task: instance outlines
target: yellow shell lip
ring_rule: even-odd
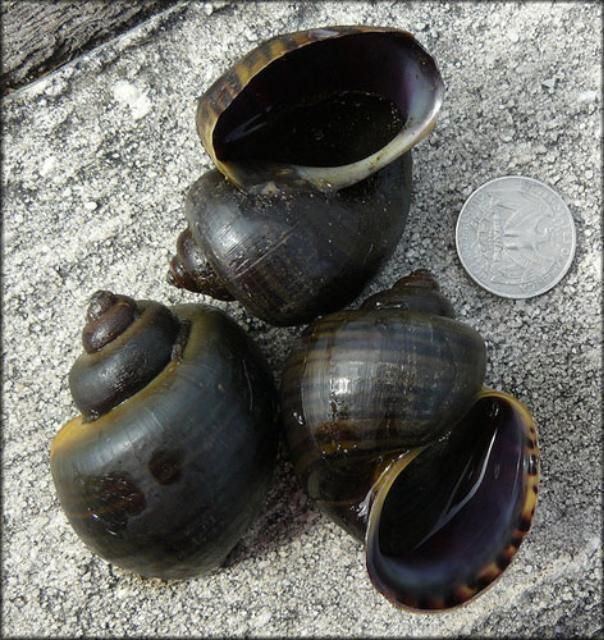
[[[396,559],[389,568],[378,556],[382,553],[379,537],[385,502],[393,486],[402,474],[421,454],[430,449],[431,445],[416,448],[397,456],[381,472],[366,499],[366,505],[369,513],[365,539],[367,570],[374,587],[395,606],[413,613],[443,613],[468,604],[491,587],[503,573],[515,556],[522,541],[528,533],[536,507],[539,478],[539,452],[534,421],[527,407],[521,401],[506,393],[485,388],[477,396],[477,401],[488,399],[495,400],[500,407],[507,407],[515,428],[519,429],[518,441],[522,443],[522,454],[520,458],[523,473],[517,508],[504,541],[491,555],[489,561],[475,568],[470,579],[465,578],[448,585],[446,589],[436,590],[428,596],[420,589],[414,593],[408,584],[393,585],[393,577],[396,573]]]
[[[268,193],[284,187],[309,187],[325,191],[333,191],[355,184],[393,161],[429,135],[433,128],[444,97],[445,86],[436,62],[410,32],[391,27],[355,26],[333,26],[281,35],[267,41],[250,52],[224,74],[199,98],[196,121],[198,134],[204,147],[219,171],[238,187],[247,191]],[[392,59],[396,54],[400,58],[390,63],[392,69],[400,67],[400,73],[396,78],[397,86],[388,90],[400,97],[404,93],[406,120],[400,132],[383,147],[363,158],[337,166],[310,166],[304,164],[263,162],[251,168],[250,163],[220,157],[216,147],[217,124],[243,93],[248,96],[254,92],[249,87],[278,62],[287,66],[287,55],[304,49],[307,53],[318,43],[329,41],[344,42],[348,37],[383,34],[390,41]]]

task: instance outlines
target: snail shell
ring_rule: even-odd
[[[278,437],[275,394],[271,374],[260,352],[237,324],[220,311],[206,305],[179,305],[169,308],[151,301],[139,301],[101,290],[92,297],[82,338],[85,350],[70,371],[70,388],[81,415],[69,421],[56,435],[51,445],[51,470],[60,503],[77,534],[95,552],[112,563],[145,576],[181,578],[211,571],[219,566],[249,526],[264,500],[275,458]]]
[[[278,36],[265,42],[250,52],[215,82],[198,101],[197,130],[203,145],[219,171],[245,192],[273,190],[274,186],[306,189],[310,183],[320,190],[332,191],[357,183],[402,155],[430,133],[435,124],[444,93],[444,85],[434,60],[409,32],[390,28],[366,26],[332,26]]]
[[[358,310],[335,313],[319,319],[307,329],[287,361],[282,380],[282,411],[289,448],[299,480],[319,508],[355,537],[365,541],[367,570],[375,587],[398,606],[424,610],[449,608],[473,598],[503,572],[529,529],[536,502],[538,478],[538,450],[534,423],[526,407],[512,396],[484,388],[485,346],[480,334],[452,318],[453,310],[429,272],[419,271],[401,280],[390,290],[373,296]]]
[[[204,285],[195,289],[212,295],[208,282],[214,289],[221,288],[237,299],[254,315],[274,325],[287,325],[309,322],[322,312],[339,308],[353,299],[395,249],[404,227],[410,196],[411,158],[407,155],[359,184],[331,194],[316,192],[282,193],[262,196],[246,194],[232,186],[216,171],[207,173],[194,184],[187,197],[186,212],[195,246],[190,248],[208,258],[200,258],[196,270],[207,274],[213,267],[215,278],[206,278]]]
[[[212,289],[226,290],[252,313],[275,325],[303,324],[320,314],[337,309],[355,298],[393,252],[404,229],[411,193],[411,148],[432,131],[445,88],[434,61],[408,32],[376,27],[331,27],[279,36],[253,50],[213,84],[198,102],[197,128],[204,147],[218,168],[197,179],[187,197],[186,216],[195,251],[181,252],[172,260],[171,283],[213,296]],[[192,269],[206,274],[202,283],[186,276]]]

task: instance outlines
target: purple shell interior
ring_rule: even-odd
[[[218,119],[213,135],[213,144],[218,158],[223,161],[238,162],[258,161],[323,166],[346,164],[357,161],[374,153],[396,136],[405,122],[424,110],[426,101],[432,100],[440,79],[432,59],[409,35],[395,32],[368,32],[350,34],[311,43],[277,58],[248,82]],[[337,154],[329,150],[331,139],[338,142]],[[351,109],[357,111],[351,121]]]
[[[524,512],[527,499],[528,477],[537,473],[536,460],[526,443],[530,439],[524,413],[501,397],[480,399],[449,438],[426,449],[407,465],[395,463],[392,472],[397,476],[381,496],[379,488],[370,516],[366,542],[368,572],[377,589],[398,605],[418,609],[439,609],[457,605],[479,593],[504,570],[529,527],[531,522]]]

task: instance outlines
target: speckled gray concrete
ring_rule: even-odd
[[[5,100],[4,235],[4,390],[3,631],[6,636],[205,636],[216,635],[309,636],[594,635],[601,631],[600,286],[600,9],[597,4],[343,3],[308,4],[286,2],[213,7],[199,3],[182,5]],[[196,296],[171,289],[164,281],[166,264],[183,219],[183,198],[188,185],[210,166],[194,131],[195,98],[232,62],[263,39],[282,32],[336,23],[366,23],[408,27],[438,59],[448,89],[436,132],[417,148],[414,199],[406,232],[395,255],[369,289],[372,293],[414,267],[431,267],[465,319],[483,333],[489,346],[488,384],[514,392],[532,408],[541,432],[543,486],[533,529],[503,579],[470,605],[443,615],[413,615],[396,610],[374,591],[365,575],[362,548],[312,508],[294,482],[288,462],[282,458],[262,516],[232,554],[225,569],[209,577],[168,584],[129,575],[92,556],[72,532],[56,501],[48,467],[48,445],[56,430],[74,413],[65,376],[79,349],[79,332],[88,295],[100,287],[167,302],[192,301]],[[578,251],[570,273],[554,290],[524,302],[498,298],[476,287],[461,268],[454,248],[454,226],[461,206],[471,191],[489,178],[518,173],[541,179],[558,190],[571,209],[578,231]],[[237,303],[221,304],[255,337],[277,373],[299,329],[276,329],[248,316]]]

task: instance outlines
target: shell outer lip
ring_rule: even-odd
[[[364,500],[364,506],[367,510],[367,527],[365,537],[366,567],[373,586],[396,607],[414,614],[443,614],[458,608],[468,606],[477,598],[490,590],[498,581],[506,570],[495,567],[496,573],[487,585],[481,589],[471,589],[466,585],[467,597],[455,604],[434,608],[423,608],[411,606],[397,600],[394,594],[380,581],[371,565],[369,550],[375,542],[380,520],[372,516],[374,506],[380,511],[388,492],[398,477],[410,463],[430,445],[424,445],[396,455],[378,474],[375,482]],[[522,540],[528,535],[538,499],[538,485],[540,481],[540,470],[538,438],[534,419],[525,403],[505,392],[483,387],[476,400],[489,397],[511,403],[521,416],[527,438],[533,441],[534,446],[528,445],[527,450],[536,460],[536,471],[534,475],[527,475],[524,492],[523,503],[519,520],[523,517],[529,521],[529,527],[523,531],[516,529],[515,534],[521,540],[515,545],[507,545],[508,560],[511,564],[517,555]],[[482,573],[490,568],[489,564]]]
[[[240,189],[254,193],[275,193],[284,187],[303,188],[313,187],[328,192],[352,185],[385,166],[427,137],[436,126],[436,119],[444,98],[445,85],[436,61],[409,31],[388,27],[356,25],[339,25],[282,34],[266,41],[251,51],[215,81],[198,100],[196,119],[196,129],[203,146],[218,170]],[[362,33],[394,33],[411,42],[432,64],[435,83],[433,101],[429,111],[419,123],[414,123],[412,132],[405,128],[384,147],[366,158],[346,165],[331,167],[314,167],[291,164],[270,164],[270,172],[277,179],[253,179],[252,184],[234,162],[223,162],[217,157],[213,142],[214,129],[222,113],[227,110],[240,91],[256,76],[277,60],[291,52],[325,40],[343,37]]]

